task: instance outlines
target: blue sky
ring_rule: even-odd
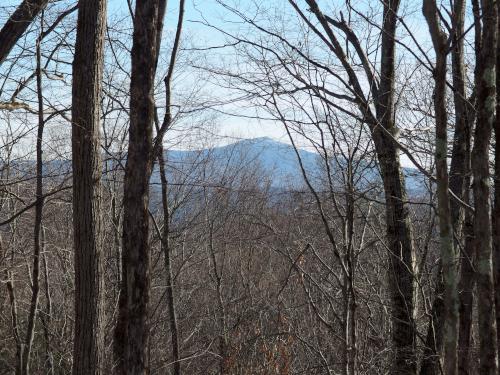
[[[222,19],[228,16],[226,11],[213,0],[187,0],[184,27],[184,34],[186,38],[190,38],[190,42],[197,46],[222,44],[224,39],[220,33],[197,22],[204,18],[217,25],[221,25]],[[286,141],[284,130],[278,125],[270,122],[265,123],[249,119],[242,119],[234,116],[218,114],[216,122],[217,124],[215,132],[219,137],[214,137],[213,142],[220,144],[226,144],[242,138],[250,138],[268,136],[279,140]],[[167,12],[165,22],[164,37],[168,39],[173,37],[177,20],[179,0],[167,0]],[[108,0],[108,18],[113,19],[129,17],[129,9],[126,0]],[[0,8],[11,7],[12,11],[20,4],[21,0],[0,0]],[[231,113],[239,113],[237,108],[224,108]],[[186,86],[190,84],[189,79],[184,79],[182,83],[176,83]],[[222,94],[217,88],[211,87],[212,92]],[[61,4],[71,4],[75,1],[65,1]],[[0,28],[6,19],[0,19]]]
[[[239,26],[234,17],[214,0],[186,0],[186,7],[184,35],[189,46],[209,46],[220,45],[224,43],[225,37],[215,30],[200,23],[203,19],[208,20],[211,24],[237,30]],[[266,136],[286,142],[287,137],[281,125],[270,121],[260,121],[232,116],[241,113],[244,109],[234,106],[227,106],[223,108],[226,115],[219,114],[216,119],[216,134],[222,137],[214,141],[218,143],[228,143],[241,138],[250,138]],[[402,10],[406,21],[414,31],[416,36],[425,44],[427,38],[427,27],[421,18],[421,0],[403,0]],[[291,9],[289,5],[285,0],[231,0],[241,8],[250,7],[262,9],[264,14],[267,8],[275,7],[279,9],[277,15],[281,16]],[[167,39],[173,37],[177,17],[178,5],[178,0],[168,0],[168,5],[164,35]],[[108,0],[108,14],[110,19],[116,18],[127,17],[129,13],[126,0]],[[345,10],[345,0],[324,0],[319,2],[325,10],[338,15],[341,10]],[[381,5],[379,0],[358,0],[352,4],[362,10]],[[193,84],[192,77],[183,75],[176,83],[178,89],[187,88]],[[21,0],[0,0],[0,7],[12,7],[12,9],[19,4]],[[223,96],[225,94],[223,90],[214,86],[210,86],[211,94]],[[217,57],[219,50],[211,55]],[[0,27],[5,20],[0,19]],[[400,47],[397,53],[401,53]],[[73,2],[68,0],[67,4]],[[284,13],[279,13],[282,9]]]

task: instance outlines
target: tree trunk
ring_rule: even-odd
[[[470,170],[470,142],[471,134],[470,125],[473,123],[469,120],[473,109],[468,100],[466,91],[465,80],[466,73],[464,62],[464,40],[463,36],[464,32],[465,0],[456,0],[454,6],[452,16],[452,23],[453,27],[452,32],[453,43],[451,52],[452,59],[453,92],[455,115],[455,126],[450,167],[449,184],[450,189],[459,199],[466,200],[465,195],[469,192],[468,184],[469,180],[467,176]],[[462,207],[456,199],[451,199],[450,203],[453,229],[457,235],[461,233],[464,217],[464,211]]]
[[[46,307],[44,312],[40,317],[42,321],[44,332],[45,350],[46,375],[54,375],[54,368],[53,357],[51,347],[51,325],[50,325],[52,317],[52,301],[50,291],[50,281],[48,272],[48,267],[47,256],[44,249],[43,259],[44,277],[44,287],[46,303]],[[42,230],[43,239],[42,240],[45,247],[45,230]]]
[[[425,346],[423,350],[423,356],[420,371],[420,375],[433,375],[440,374],[440,348],[442,347],[444,314],[444,303],[443,299],[444,289],[444,284],[442,280],[442,266],[440,262],[438,269],[437,276],[438,279],[436,285],[434,298],[429,319],[429,323],[425,342]]]
[[[466,213],[463,232],[464,234],[464,252],[460,270],[460,279],[458,287],[460,293],[459,312],[459,331],[458,354],[458,373],[461,375],[469,375],[469,369],[470,350],[471,340],[472,319],[473,301],[473,292],[475,281],[475,274],[473,265],[475,258],[475,251],[472,213]],[[466,202],[470,202],[468,198]]]
[[[477,94],[477,119],[472,156],[473,184],[473,191],[475,206],[474,229],[477,257],[477,269],[478,308],[480,351],[479,359],[480,365],[480,371],[481,375],[496,374],[498,365],[493,281],[492,252],[492,237],[490,191],[489,150],[492,128],[494,124],[496,100],[496,88],[495,75],[496,53],[497,30],[497,11],[495,2],[488,0],[482,0],[483,29],[482,46],[491,46],[491,48],[481,48],[478,64],[478,72],[480,79]]]
[[[495,142],[494,193],[494,205],[492,215],[493,245],[493,256],[495,288],[496,326],[497,324],[497,350],[500,350],[500,73],[500,44],[498,40],[497,41],[496,72],[496,111],[497,115],[495,123]],[[497,1],[497,11],[500,15],[500,2]],[[497,39],[500,32],[497,28]],[[500,353],[498,353],[498,358],[500,358]]]
[[[457,280],[452,221],[452,214],[450,204],[448,166],[447,160],[448,148],[446,94],[447,52],[447,36],[441,28],[438,14],[438,10],[435,0],[423,0],[423,12],[429,27],[436,57],[434,72],[435,86],[434,90],[435,126],[436,131],[435,154],[437,181],[437,191],[441,257],[441,262],[443,275],[442,279],[444,284],[443,338],[444,346],[444,375],[455,375],[457,371],[458,312],[458,299]]]
[[[399,158],[396,147],[390,142],[385,144],[385,150],[378,153],[384,182],[386,206],[387,239],[390,251],[390,262],[389,279],[392,304],[392,338],[394,346],[393,374],[416,374],[414,312],[415,307],[414,282],[414,277],[413,273],[415,261],[414,256],[412,235],[408,209],[403,202],[407,200],[403,177],[401,173]]]
[[[148,212],[149,200],[149,181],[152,169],[153,156],[152,151],[152,128],[154,117],[154,109],[153,92],[157,53],[157,35],[159,8],[159,0],[137,0],[135,10],[131,73],[129,142],[124,185],[124,204],[122,261],[123,277],[118,321],[115,336],[118,341],[116,347],[119,358],[119,372],[125,374],[144,374],[148,372],[148,354],[149,328],[147,322],[147,315],[149,299],[150,271],[149,220]]]
[[[394,356],[392,364],[392,374],[416,374],[415,334],[414,316],[415,304],[415,289],[414,270],[415,258],[412,231],[408,209],[404,203],[407,199],[404,178],[402,174],[398,148],[386,131],[394,135],[396,134],[394,98],[395,82],[395,48],[397,16],[400,0],[385,1],[382,34],[381,66],[379,96],[377,100],[377,120],[384,127],[385,131],[378,126],[373,127],[373,136],[383,180],[386,206],[387,239],[390,252],[390,264],[389,279],[392,303],[392,337],[394,348]]]
[[[6,269],[5,274],[6,286],[9,298],[10,308],[10,318],[11,322],[12,334],[14,338],[16,349],[15,362],[15,375],[22,375],[22,368],[23,346],[22,339],[20,333],[16,294],[15,291],[14,278],[11,272]],[[2,245],[0,237],[0,250]]]
[[[104,53],[104,32],[106,25],[106,0],[81,0],[79,5],[75,54],[73,66],[72,116],[73,208],[74,251],[75,263],[75,332],[73,354],[73,374],[97,374],[102,373],[104,329],[103,295],[104,291],[103,277],[102,229],[101,206],[101,179],[102,169],[101,165],[99,127],[100,121],[101,87]]]
[[[171,341],[173,357],[174,375],[181,375],[181,370],[179,337],[177,320],[174,281],[172,270],[171,250],[170,241],[170,212],[168,198],[168,183],[166,175],[164,158],[163,153],[163,147],[160,147],[160,153],[158,157],[158,162],[160,170],[161,185],[162,191],[162,200],[164,219],[161,244],[164,255],[164,263],[167,286],[166,292],[168,304],[169,322],[171,334]]]
[[[389,274],[389,282],[392,304],[392,332],[393,352],[392,368],[393,374],[408,374],[412,375],[416,373],[415,331],[414,316],[416,302],[414,268],[415,259],[412,229],[408,208],[405,203],[407,199],[405,183],[399,156],[399,148],[394,140],[397,135],[397,128],[395,122],[395,105],[394,101],[395,81],[395,61],[397,16],[400,0],[391,0],[384,2],[383,19],[381,34],[382,43],[380,69],[380,83],[378,89],[376,81],[371,74],[372,66],[368,63],[363,63],[366,72],[371,84],[371,93],[375,102],[376,116],[371,110],[362,88],[361,82],[350,63],[346,53],[338,41],[330,25],[331,24],[351,36],[350,41],[356,45],[356,40],[349,28],[322,13],[316,0],[305,0],[327,35],[320,37],[327,42],[329,49],[336,55],[349,78],[349,84],[356,96],[356,104],[365,121],[369,125],[381,171],[384,186],[387,234],[390,267]],[[310,22],[294,1],[288,0],[302,19],[311,26],[316,34],[321,34]],[[357,53],[361,60],[365,61],[367,56]]]
[[[44,202],[43,195],[43,136],[45,121],[44,122],[43,103],[41,55],[40,45],[41,41],[38,37],[36,48],[36,55],[37,67],[36,71],[37,87],[38,109],[38,128],[36,144],[36,197],[35,212],[34,235],[33,272],[32,273],[32,284],[31,288],[32,292],[24,347],[22,353],[22,366],[21,373],[25,375],[29,374],[30,357],[36,322],[40,287],[40,257],[42,244],[41,239],[42,218]]]
[[[465,0],[458,0],[453,4],[452,23],[452,65],[455,119],[455,127],[449,177],[449,188],[458,198],[468,202],[469,189],[470,155],[470,146],[472,119],[472,107],[468,102],[465,85],[464,46],[464,24]],[[443,330],[443,315],[444,307],[441,294],[444,288],[440,265],[438,273],[438,286],[432,309],[432,314],[427,331],[426,345],[432,345],[426,347],[421,369],[420,375],[439,374],[439,354],[441,350]],[[460,246],[459,240],[465,237],[463,225],[464,217],[464,210],[456,199],[451,199],[450,204],[452,225],[455,235],[453,241],[456,248]],[[460,285],[464,291],[459,297],[459,315],[460,327],[468,325],[463,319],[467,320],[467,316],[461,316],[460,311],[466,314],[469,310],[464,306],[469,304],[467,296],[472,294],[466,292],[472,284],[465,269],[460,275]],[[466,332],[459,330],[459,342],[469,341],[465,338]],[[459,360],[462,364],[464,358],[459,356]]]
[[[459,297],[460,297],[459,308],[459,342],[458,347],[459,359],[458,370],[460,375],[469,375],[469,370],[470,348],[472,329],[473,291],[476,280],[474,268],[476,253],[474,241],[474,220],[472,212],[466,212],[463,231],[463,235],[464,249],[460,266]],[[474,104],[466,103],[469,105],[467,114],[466,157],[466,168],[464,182],[464,201],[469,204],[471,203],[471,136],[474,126],[474,122],[476,118],[476,113],[474,109]],[[476,54],[476,62],[478,59],[478,55],[481,48],[481,42],[482,36],[479,0],[472,0],[472,10],[474,18],[474,24],[475,32],[474,43]],[[477,63],[474,74],[475,86],[475,91],[479,85],[479,78]]]
[[[172,259],[170,241],[170,211],[168,197],[168,183],[165,165],[163,143],[163,138],[166,130],[170,128],[172,120],[171,86],[176,59],[178,51],[184,18],[185,0],[180,0],[178,18],[176,32],[170,58],[167,74],[164,80],[165,86],[165,112],[163,122],[160,127],[155,111],[155,121],[157,134],[155,147],[158,151],[158,161],[160,172],[162,195],[162,201],[164,221],[161,243],[164,256],[164,263],[167,286],[166,292],[168,304],[169,324],[170,325],[174,372],[174,375],[181,375],[181,364],[178,323],[177,322],[175,290],[174,287],[174,279],[172,269]],[[157,33],[157,63],[160,50],[161,40],[161,36],[163,28],[163,19],[166,9],[166,0],[160,0]]]

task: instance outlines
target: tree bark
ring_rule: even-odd
[[[100,120],[101,90],[104,56],[104,32],[106,25],[106,0],[81,0],[79,5],[75,54],[73,66],[72,111],[73,192],[73,216],[75,275],[75,331],[73,353],[73,374],[102,374],[104,350],[103,266],[101,202],[101,181],[102,167],[100,153]]]
[[[447,160],[448,150],[446,97],[447,49],[447,36],[441,28],[438,14],[438,10],[435,0],[423,0],[423,13],[428,25],[436,57],[436,61],[433,74],[435,82],[434,97],[436,138],[435,143],[435,154],[437,181],[437,191],[441,257],[444,288],[443,334],[444,350],[444,375],[455,375],[457,371],[458,312],[458,299],[456,261],[454,246],[452,219],[452,213],[450,205],[448,166]]]
[[[500,42],[497,40],[496,73],[496,113],[497,115],[495,123],[495,155],[494,178],[494,205],[492,215],[493,245],[493,259],[494,269],[495,291],[495,302],[497,333],[497,350],[499,350],[498,357],[500,359],[500,73]],[[500,15],[500,2],[497,1],[497,11]],[[497,28],[497,38],[500,32]]]
[[[449,177],[449,187],[452,192],[463,201],[469,202],[470,168],[470,154],[471,130],[474,118],[472,114],[473,108],[467,97],[465,85],[464,42],[464,26],[465,0],[457,0],[453,6],[451,39],[453,44],[451,49],[452,59],[453,91],[455,114],[455,127]],[[438,285],[432,309],[433,312],[428,326],[425,352],[420,373],[422,375],[439,373],[439,355],[443,341],[442,337],[443,333],[444,307],[441,294],[444,289],[441,264],[438,273]],[[469,273],[468,266],[471,266],[470,259],[465,259],[463,263],[458,290],[462,291],[459,296],[459,327],[466,328],[471,318],[470,300],[473,283],[471,269]],[[473,255],[470,241],[466,239],[467,230],[464,226],[464,211],[461,205],[455,199],[451,199],[450,204],[454,242],[456,249],[463,244],[464,248],[465,258],[469,258]],[[470,328],[467,330],[459,329],[459,352],[466,354],[468,347],[463,349],[462,344],[469,343]],[[459,370],[465,366],[465,360],[469,357],[458,355]]]
[[[43,259],[44,277],[44,286],[46,305],[45,311],[43,313],[40,317],[42,321],[44,331],[45,349],[46,375],[54,375],[54,369],[53,356],[51,346],[51,331],[52,309],[52,301],[50,291],[50,281],[48,272],[48,267],[47,256],[44,249]],[[45,230],[42,229],[42,240],[45,246]]]
[[[394,347],[394,357],[392,365],[392,374],[416,374],[416,365],[414,311],[416,302],[414,272],[415,259],[412,230],[408,209],[404,203],[407,199],[404,178],[402,174],[398,147],[386,132],[396,135],[394,95],[395,88],[395,53],[397,14],[400,1],[396,0],[385,1],[383,14],[381,62],[379,96],[377,100],[377,120],[386,131],[375,125],[373,132],[374,141],[383,179],[386,205],[387,238],[390,251],[390,270],[389,279],[392,298],[392,339]]]
[[[6,285],[9,297],[10,307],[10,314],[12,329],[12,333],[15,341],[16,349],[16,356],[15,375],[22,375],[22,367],[23,349],[23,345],[19,330],[19,323],[17,305],[17,301],[15,292],[14,281],[13,275],[8,271],[6,271]]]
[[[122,261],[123,279],[120,300],[119,316],[115,336],[117,341],[116,354],[120,357],[119,372],[125,374],[144,374],[148,372],[148,355],[149,329],[147,319],[149,296],[150,274],[149,218],[148,214],[149,198],[149,181],[153,163],[152,130],[154,115],[153,92],[157,54],[157,33],[159,18],[159,0],[137,0],[135,9],[133,38],[130,95],[130,115],[129,142],[124,185],[124,204]]]
[[[444,300],[443,302],[444,287],[444,283],[442,280],[442,266],[439,264],[437,275],[438,278],[435,290],[435,294],[431,310],[425,343],[420,371],[420,375],[433,375],[440,374],[440,350],[442,346],[443,333]]]
[[[460,300],[459,307],[459,342],[458,347],[459,359],[458,370],[460,375],[469,375],[469,370],[470,348],[472,329],[473,292],[476,281],[474,266],[476,255],[476,251],[474,241],[474,220],[472,212],[466,212],[464,221],[463,234],[464,249],[460,266],[459,296]],[[466,169],[464,181],[464,201],[469,204],[471,203],[471,136],[474,126],[474,122],[476,118],[475,103],[476,97],[468,103],[467,119],[468,125],[466,129]],[[481,40],[482,36],[479,0],[472,0],[472,9],[474,20],[474,27],[475,31],[474,44],[477,57],[481,48]],[[479,85],[478,66],[476,66],[474,74],[475,90]]]
[[[478,308],[480,351],[479,359],[480,365],[479,372],[483,375],[496,374],[498,366],[493,278],[492,255],[492,235],[490,191],[489,150],[492,129],[494,124],[496,100],[496,81],[495,77],[496,51],[497,33],[497,10],[495,2],[488,0],[482,0],[483,27],[482,46],[491,46],[491,48],[481,48],[478,63],[479,85],[477,91],[477,119],[472,156],[473,184],[473,192],[475,205],[474,228],[477,257],[476,268],[477,272]]]
[[[459,312],[459,330],[458,353],[458,371],[460,375],[469,375],[469,367],[472,321],[473,299],[473,293],[475,281],[475,274],[473,265],[475,260],[475,251],[473,227],[473,219],[472,214],[468,212],[465,218],[463,233],[464,239],[464,251],[460,271],[460,279],[458,287],[460,293]],[[468,204],[469,199],[465,200]]]

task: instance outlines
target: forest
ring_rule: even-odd
[[[330,375],[496,375],[500,373],[500,76],[500,0],[0,0],[0,374],[255,375],[323,374]]]

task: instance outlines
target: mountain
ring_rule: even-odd
[[[164,155],[167,165],[167,172],[171,179],[188,178],[213,181],[223,178],[228,179],[231,174],[234,178],[245,170],[247,174],[252,172],[269,178],[272,188],[296,188],[303,187],[304,182],[294,148],[290,145],[273,140],[264,136],[263,138],[247,139],[224,146],[198,150],[167,150]],[[299,151],[305,170],[315,173],[319,170],[318,155],[310,151],[300,150]],[[152,174],[152,184],[159,183],[159,175],[157,166]]]
[[[267,137],[242,140],[225,146],[196,150],[167,150],[164,155],[169,184],[203,186],[227,184],[233,181],[243,183],[269,183],[273,190],[289,190],[294,189],[307,190],[295,149],[292,145],[280,142]],[[326,185],[325,165],[319,154],[302,149],[298,149],[302,165],[307,174],[309,181],[319,190],[323,190]],[[362,190],[375,189],[381,191],[382,183],[377,166],[373,163],[361,161],[359,171],[355,174],[356,186]],[[427,178],[415,168],[403,168],[407,189],[410,195],[424,195],[427,191]],[[54,159],[45,161],[43,171],[46,178],[63,179],[71,172],[71,160]],[[346,170],[347,162],[337,155],[336,161],[329,166],[333,184],[340,190],[342,189],[342,178]],[[21,176],[28,178],[34,173],[34,160],[11,162],[11,167]],[[107,170],[120,169],[126,162],[126,156],[123,156],[121,162],[105,154]],[[150,179],[153,190],[160,187],[160,176],[157,162]]]
[[[172,150],[166,151],[167,171],[171,178],[177,175],[184,176],[184,179],[204,179],[199,175],[204,174],[206,180],[208,174],[213,180],[233,171],[240,170],[256,167],[269,176],[271,187],[279,189],[288,188],[304,188],[305,186],[301,170],[295,150],[292,145],[279,142],[267,137],[247,139],[224,146],[199,150]],[[325,165],[321,161],[319,154],[302,149],[298,151],[304,167],[311,182],[317,186],[321,185],[325,175],[322,171]],[[425,192],[425,178],[418,170],[411,168],[404,168],[403,172],[406,177],[407,190],[411,193]],[[366,163],[363,167],[358,182],[364,186],[381,184],[379,172],[375,165]],[[340,177],[346,168],[340,157],[336,159],[336,163],[331,165],[332,177],[340,181]],[[159,174],[156,167],[152,177],[152,184],[159,183]]]

